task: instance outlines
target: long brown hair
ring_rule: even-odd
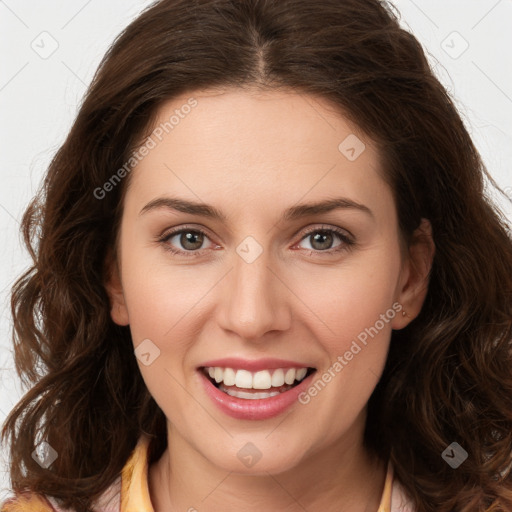
[[[214,87],[287,88],[327,99],[378,144],[389,184],[394,192],[403,239],[407,241],[423,217],[431,220],[436,248],[428,295],[420,316],[404,330],[393,332],[385,371],[369,402],[365,444],[384,460],[391,459],[397,477],[421,512],[502,512],[512,509],[512,241],[504,218],[485,195],[483,186],[490,178],[450,98],[431,71],[419,42],[399,25],[397,17],[376,0],[163,0],[152,5],[122,32],[103,59],[85,97],[71,131],[50,164],[44,183],[23,217],[22,230],[34,264],[13,286],[12,300],[16,370],[30,389],[8,416],[2,431],[2,440],[10,445],[12,486],[15,493],[27,489],[57,497],[64,506],[87,512],[92,502],[119,474],[142,431],[154,437],[150,461],[156,459],[166,447],[165,417],[148,392],[136,364],[129,329],[112,323],[105,285],[107,256],[113,253],[129,175],[105,194],[97,193],[129,159],[137,143],[148,133],[160,105],[179,94]],[[44,439],[58,452],[58,459],[46,470],[30,456],[38,439]],[[466,450],[469,458],[455,470],[443,460],[442,452],[454,441]]]

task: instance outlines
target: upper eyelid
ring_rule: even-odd
[[[312,232],[331,231],[336,233],[337,234],[341,234],[340,232],[346,233],[347,237],[354,238],[352,234],[346,229],[345,228],[323,225],[319,227],[317,227],[307,228],[304,232],[304,236],[306,236],[312,233]],[[303,231],[299,230],[296,234],[296,235]]]
[[[161,235],[158,236],[158,239],[162,240],[163,239],[167,239],[183,232],[190,231],[194,231],[202,233],[210,239],[212,238],[208,230],[202,227],[198,227],[185,225],[178,227],[164,230]]]

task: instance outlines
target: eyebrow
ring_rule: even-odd
[[[366,206],[347,198],[335,198],[312,203],[306,203],[293,206],[286,210],[281,216],[280,221],[291,221],[312,215],[330,212],[339,209],[349,209],[358,210],[367,214],[373,218],[373,212]],[[142,209],[138,215],[142,215],[151,211],[162,209],[175,210],[184,213],[206,217],[220,221],[227,222],[227,217],[219,210],[213,206],[203,203],[178,198],[168,197],[161,197],[153,200],[146,204]]]

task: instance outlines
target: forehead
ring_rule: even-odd
[[[288,90],[265,90],[232,88],[224,90],[204,90],[182,95],[165,103],[160,107],[154,126],[154,137],[160,142],[164,139],[175,139],[176,144],[186,144],[206,149],[208,144],[213,145],[217,151],[224,147],[217,143],[226,137],[235,144],[230,147],[231,151],[242,150],[246,156],[252,149],[255,154],[261,154],[263,148],[267,151],[273,150],[282,156],[294,155],[298,148],[306,154],[319,148],[326,149],[329,145],[336,157],[340,156],[338,144],[351,134],[361,140],[366,138],[358,127],[348,121],[341,113],[339,109],[325,99]],[[265,143],[271,147],[261,146]]]
[[[302,197],[313,200],[330,195],[344,194],[359,202],[368,201],[373,203],[391,198],[389,189],[382,197],[384,182],[381,177],[380,156],[373,142],[351,123],[332,105],[320,98],[288,91],[260,91],[236,89],[195,91],[172,99],[160,107],[151,133],[146,141],[152,147],[134,168],[130,187],[147,200],[166,191],[182,193],[194,199],[216,197],[225,203],[249,202],[263,196],[273,204],[297,201]]]

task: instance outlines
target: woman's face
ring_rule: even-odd
[[[130,327],[140,370],[150,392],[167,417],[171,447],[204,459],[225,470],[256,473],[285,471],[318,454],[348,452],[361,445],[368,400],[381,375],[385,363],[392,329],[402,329],[420,310],[425,282],[415,276],[408,258],[402,258],[397,217],[392,191],[382,178],[379,155],[372,143],[325,103],[315,97],[279,91],[261,93],[233,89],[223,92],[203,91],[178,97],[161,108],[153,135],[145,141],[146,151],[131,173],[120,230],[118,259],[120,272],[109,281],[113,320]]]

